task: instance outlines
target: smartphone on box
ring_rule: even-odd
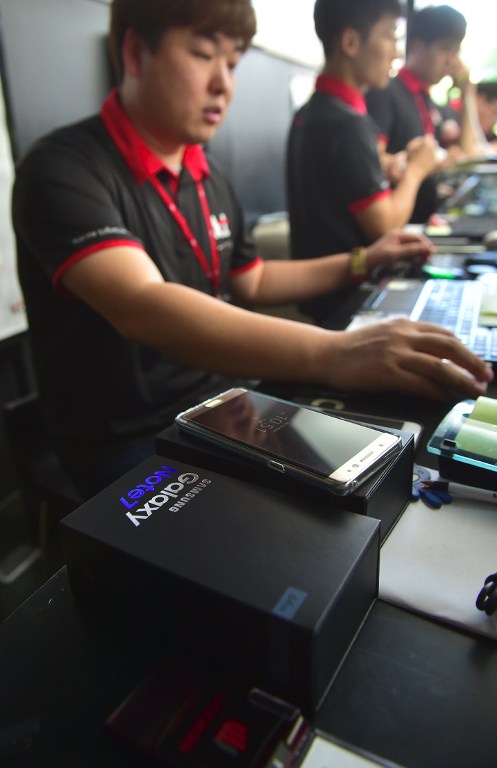
[[[350,493],[386,463],[400,450],[402,443],[400,436],[377,428],[358,424],[302,405],[243,388],[233,388],[177,415],[176,422],[180,429],[224,448],[230,449],[276,471],[301,479],[342,495]]]
[[[387,417],[382,415],[372,414],[367,414],[345,410],[337,406],[337,401],[322,397],[309,400],[296,400],[308,407],[312,407],[348,420],[374,426],[380,429],[384,428],[413,433],[414,443],[416,446],[423,431],[421,423],[406,420]]]

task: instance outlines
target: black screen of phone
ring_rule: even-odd
[[[380,436],[379,431],[296,405],[279,401],[255,392],[248,392],[236,396],[189,418],[210,431],[232,439],[239,443],[262,451],[275,458],[290,462],[325,477],[329,475]]]

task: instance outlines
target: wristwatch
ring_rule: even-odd
[[[362,281],[368,276],[367,261],[367,253],[365,248],[361,247],[358,247],[351,250],[351,260],[350,264],[352,277],[356,281]]]

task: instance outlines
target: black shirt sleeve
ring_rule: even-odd
[[[140,239],[125,227],[118,208],[113,202],[109,184],[103,178],[99,169],[98,156],[91,158],[65,142],[62,136],[59,141],[50,137],[34,147],[18,167],[13,194],[13,220],[17,237],[39,262],[46,275],[51,278],[56,270],[69,258],[78,252],[107,241],[129,241],[141,245]]]
[[[371,121],[363,116],[355,115],[344,121],[341,127],[342,134],[341,139],[333,149],[333,157],[330,157],[329,170],[339,176],[341,184],[341,193],[349,211],[359,203],[366,201],[389,188],[382,169],[377,150],[375,133]]]

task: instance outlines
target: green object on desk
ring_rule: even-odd
[[[442,475],[455,479],[462,479],[448,470],[447,463],[457,462],[483,470],[485,477],[463,477],[462,482],[493,489],[497,484],[497,477],[493,474],[497,472],[497,399],[482,396],[476,400],[467,400],[456,404],[440,423],[427,444],[427,451],[439,455],[440,470]],[[460,465],[460,472],[463,473],[464,467]]]
[[[455,437],[457,448],[467,452],[472,452],[478,455],[492,459],[497,460],[497,399],[481,396],[476,401],[472,412],[462,423]]]
[[[435,279],[457,279],[464,276],[464,270],[461,268],[445,267],[434,265],[426,264],[422,266],[422,272],[426,274],[429,277]]]

